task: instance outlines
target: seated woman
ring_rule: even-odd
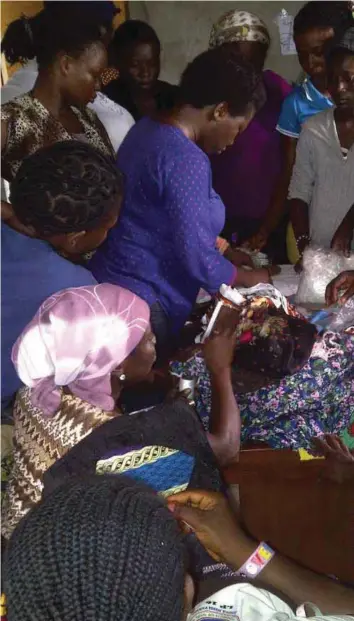
[[[103,93],[115,102],[128,110],[136,121],[145,116],[150,116],[155,113],[157,109],[169,108],[173,107],[178,88],[159,79],[161,44],[153,28],[146,23],[138,20],[127,20],[117,28],[110,46],[110,64],[118,70],[119,77],[111,81],[103,88]]]
[[[4,223],[1,228],[1,269],[2,285],[1,308],[1,396],[2,406],[7,407],[21,384],[11,361],[11,351],[17,339],[43,302],[57,291],[71,287],[88,286],[96,283],[91,273],[83,267],[72,262],[77,257],[96,248],[105,238],[109,229],[116,223],[121,204],[123,191],[122,175],[110,159],[98,150],[83,142],[70,140],[56,143],[40,150],[24,160],[11,186],[11,207],[17,222],[27,235],[20,234]]]
[[[126,195],[120,222],[101,249],[94,255],[90,266],[95,277],[102,282],[111,282],[128,288],[147,301],[152,310],[152,324],[160,352],[171,346],[192,309],[200,287],[212,294],[218,291],[221,285],[234,283],[247,286],[269,280],[268,270],[249,271],[238,269],[216,250],[216,239],[224,224],[225,206],[212,188],[210,164],[205,153],[222,151],[231,144],[253,116],[263,94],[262,86],[256,72],[230,49],[218,48],[204,53],[195,59],[186,69],[181,79],[179,105],[169,112],[159,113],[155,119],[143,118],[130,132],[119,151],[117,163],[126,177]],[[240,264],[246,260],[241,252]]]
[[[92,145],[106,155],[114,157],[113,147],[105,129],[93,111],[87,108],[87,104],[93,101],[101,87],[100,76],[107,63],[107,55],[99,23],[93,24],[92,19],[83,20],[78,28],[76,21],[71,19],[63,12],[43,10],[30,20],[21,17],[18,26],[22,31],[22,35],[3,48],[9,63],[24,62],[35,57],[38,64],[38,77],[31,91],[1,106],[1,129],[2,177],[9,182],[13,180],[24,158],[44,146],[71,139],[79,139]]]
[[[237,141],[223,153],[211,157],[214,188],[223,200],[226,208],[225,236],[230,240],[234,236],[239,244],[247,240],[257,232],[268,208],[281,170],[282,158],[281,135],[275,131],[284,98],[291,92],[291,86],[279,75],[269,70],[263,71],[266,58],[271,41],[269,32],[265,23],[255,15],[242,10],[234,10],[228,12],[213,25],[210,38],[210,48],[229,44],[262,73],[266,96],[266,101]],[[286,235],[284,225],[281,231],[276,231],[264,251],[278,263],[284,263],[286,255]]]
[[[241,419],[241,442],[264,442],[273,448],[313,449],[313,437],[325,434],[339,434],[347,428],[354,414],[354,394],[353,385],[354,363],[354,338],[350,332],[340,333],[326,332],[314,341],[315,330],[312,325],[290,316],[286,322],[284,316],[267,313],[262,315],[257,308],[258,303],[256,298],[256,311],[251,319],[247,316],[236,325],[237,340],[234,356],[232,378],[234,391],[240,409]],[[197,382],[197,410],[207,428],[211,403],[210,378],[203,359],[200,353],[196,353],[186,362],[174,362],[171,370],[179,376],[195,378]],[[232,315],[221,319],[230,326],[236,323]]]
[[[53,463],[98,426],[119,415],[116,404],[123,387],[142,381],[148,376],[156,359],[155,338],[151,331],[149,321],[150,312],[147,304],[132,293],[114,285],[103,284],[90,287],[63,290],[46,300],[13,348],[13,361],[21,380],[27,387],[19,391],[14,408],[14,465],[8,485],[2,523],[2,533],[7,538],[19,520],[41,496],[43,474]],[[215,416],[212,420],[209,441],[216,455],[225,460],[237,456],[240,430],[238,410],[232,390],[230,368],[233,350],[232,340],[227,334],[222,338],[212,339],[207,349],[206,355],[213,382],[215,405]],[[137,421],[129,417],[132,436],[143,442],[142,433]],[[112,440],[120,427],[126,430],[127,426],[122,419],[122,424],[106,430]],[[169,437],[168,420],[155,424]],[[153,418],[149,413],[147,426],[153,428]],[[97,457],[99,444],[94,448]]]
[[[331,50],[327,59],[328,86],[336,106],[316,115],[307,122],[302,131],[297,148],[296,159],[289,191],[291,218],[298,249],[301,256],[310,242],[329,249],[336,231],[350,210],[353,202],[354,188],[354,27],[351,27]],[[353,241],[350,248],[354,249]]]
[[[8,621],[52,621],[59,619],[106,621],[194,621],[210,618],[210,609],[215,620],[248,621],[252,618],[267,621],[278,618],[289,621],[303,618],[301,610],[305,601],[307,614],[314,621],[327,619],[323,615],[353,613],[354,599],[352,590],[327,577],[323,577],[305,569],[276,553],[267,544],[255,542],[245,533],[224,497],[218,494],[200,491],[177,494],[167,504],[150,489],[128,478],[119,476],[95,476],[81,480],[75,477],[46,497],[23,520],[14,533],[8,546],[3,573],[5,595],[8,607]],[[189,552],[186,524],[213,558],[208,560],[209,570],[204,579],[197,581],[192,556]]]

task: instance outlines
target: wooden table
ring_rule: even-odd
[[[348,478],[340,483],[331,481],[325,478],[326,464],[324,460],[300,461],[298,453],[290,450],[277,451],[265,448],[241,451],[239,464],[225,470],[224,474],[228,484],[239,484],[241,518],[250,534],[258,540],[264,540],[284,555],[317,572],[335,576],[344,582],[354,582],[354,469],[353,465],[343,466],[343,473]]]

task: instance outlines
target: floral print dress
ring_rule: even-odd
[[[311,449],[311,438],[327,433],[340,434],[346,430],[354,418],[354,334],[326,332],[315,344],[308,362],[300,371],[277,382],[252,392],[236,394],[241,413],[242,423],[241,439],[243,443],[247,441],[263,441],[273,448]],[[173,362],[171,371],[180,376],[196,378],[198,383],[196,402],[197,411],[207,429],[211,405],[211,393],[210,378],[201,354],[197,354],[186,363]]]

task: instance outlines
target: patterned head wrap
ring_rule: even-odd
[[[270,43],[270,36],[266,24],[258,17],[250,12],[239,10],[231,10],[223,16],[213,25],[210,37],[209,47],[212,48],[228,43],[247,41],[250,42],[258,42],[269,47]]]
[[[110,411],[114,409],[111,386],[111,373],[124,361],[140,342],[148,326],[149,318],[149,307],[145,302],[130,292],[117,286],[108,284],[100,284],[94,286],[68,289],[53,295],[45,301],[17,341],[12,351],[12,359],[22,383],[32,388],[31,397],[33,404],[49,416],[54,414],[60,405],[60,386],[67,386],[73,394],[102,409]]]

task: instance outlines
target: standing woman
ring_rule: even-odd
[[[257,113],[247,128],[234,144],[221,155],[216,155],[211,158],[214,188],[220,195],[226,207],[226,218],[225,235],[229,240],[236,233],[238,243],[242,243],[257,232],[270,203],[276,182],[281,170],[282,157],[281,136],[275,131],[284,98],[292,91],[290,85],[279,75],[269,70],[263,71],[267,54],[271,41],[269,32],[266,25],[258,16],[243,10],[232,10],[221,17],[214,25],[211,32],[210,43],[211,48],[223,45],[230,45],[259,71],[261,71],[266,94],[266,103]],[[284,263],[285,247],[285,225],[281,231],[277,231],[265,250],[276,262]]]
[[[39,73],[32,91],[9,102],[1,107],[1,129],[2,177],[8,181],[12,181],[24,158],[40,148],[62,140],[78,139],[88,142],[106,155],[113,156],[114,152],[106,131],[94,112],[86,107],[89,102],[93,101],[101,86],[101,74],[106,65],[107,55],[99,26],[93,25],[92,20],[82,22],[79,26],[74,22],[64,18],[62,13],[55,14],[44,10],[31,19],[22,18],[12,25],[13,30],[16,26],[18,36],[5,40],[3,51],[9,63],[24,62],[32,58],[37,58]]]
[[[344,1],[325,1],[314,0],[305,4],[299,11],[294,20],[294,41],[296,46],[299,62],[306,76],[302,84],[296,86],[284,102],[278,122],[277,129],[281,136],[283,158],[283,164],[271,202],[257,233],[250,241],[251,247],[260,248],[265,246],[270,235],[274,230],[284,215],[287,202],[289,186],[294,166],[297,144],[303,124],[314,115],[333,106],[328,90],[325,57],[325,51],[328,44],[332,45],[334,40],[340,40],[346,29],[353,25],[352,2]],[[296,262],[299,257],[292,229],[289,229],[288,240],[288,254],[291,261]]]
[[[206,154],[222,151],[231,145],[253,117],[263,93],[258,74],[231,50],[219,48],[202,53],[186,69],[181,79],[179,104],[171,111],[158,114],[154,119],[144,118],[135,125],[125,140],[118,154],[118,165],[126,177],[126,193],[120,221],[104,245],[92,259],[91,268],[97,280],[119,284],[133,291],[148,302],[151,308],[152,325],[161,352],[178,334],[191,311],[200,287],[214,295],[223,283],[248,286],[270,279],[267,270],[249,271],[238,269],[216,250],[216,239],[225,224],[225,206],[212,188],[210,162]]]
[[[51,14],[56,20],[77,24],[77,31],[82,28],[83,20],[86,24],[91,23],[93,27],[99,27],[103,42],[108,46],[113,35],[113,20],[119,10],[111,0],[82,0],[66,2],[60,1],[48,0],[43,2],[43,8],[47,14]],[[116,104],[99,92],[93,102],[87,106],[95,112],[105,128],[116,153],[125,136],[135,121],[127,110]],[[38,67],[36,58],[29,59],[21,58],[20,68],[16,69],[7,82],[1,89],[1,100],[2,104],[6,103],[11,100],[32,90],[38,76]],[[18,67],[17,57],[11,57],[11,50],[16,49],[23,40],[24,35],[23,28],[23,21],[17,20],[10,24],[5,33],[2,43],[2,50],[9,58],[10,62],[15,61]],[[30,25],[34,20],[29,20]]]
[[[156,33],[150,25],[138,20],[128,20],[116,29],[110,45],[110,64],[118,70],[118,78],[111,81],[104,89],[104,94],[116,103],[127,109],[135,120],[155,113],[157,109],[172,107],[177,91],[177,87],[163,81],[159,80],[161,44]]]

